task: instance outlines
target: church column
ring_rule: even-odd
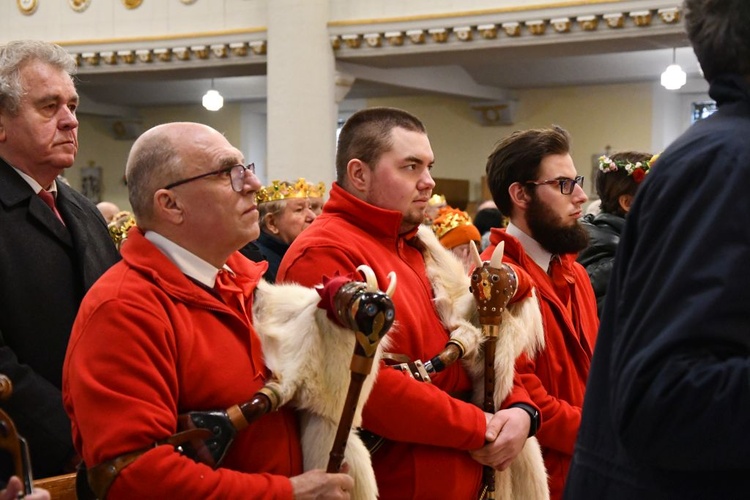
[[[266,174],[267,178],[293,180],[298,177],[304,177],[310,182],[324,181],[328,186],[335,177],[335,137],[337,113],[335,94],[335,60],[327,29],[329,11],[328,0],[270,0],[268,4],[268,65],[267,69],[268,101],[268,140]]]

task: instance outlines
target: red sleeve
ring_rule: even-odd
[[[64,369],[64,404],[71,417],[74,440],[77,450],[87,464],[97,464],[132,451],[143,449],[175,432],[177,427],[178,379],[175,369],[178,351],[168,325],[142,307],[121,301],[109,300],[99,305],[75,325]],[[216,470],[181,455],[170,446],[164,445],[150,450],[121,471],[112,485],[108,498],[240,498],[251,499],[292,498],[291,483],[287,477],[244,473],[221,468]]]
[[[392,440],[467,450],[477,449],[485,444],[486,419],[482,410],[473,405],[454,398],[433,385],[416,381],[404,373],[389,367],[381,367],[369,398],[363,410],[363,426],[372,432]]]
[[[532,279],[526,271],[520,267],[508,261],[504,261],[504,263],[510,266],[516,274],[517,278],[517,290],[514,296],[509,303],[514,303],[531,296],[533,285]]]
[[[540,427],[542,421],[541,412],[538,406],[534,403],[524,385],[520,375],[516,372],[513,379],[513,385],[510,393],[503,402],[501,406],[504,409],[509,407],[510,405],[518,403],[523,403],[531,406],[537,409],[540,413]]]
[[[544,424],[536,435],[541,445],[572,456],[581,418],[581,408],[571,405],[565,401],[554,397],[549,394],[535,373],[535,363],[525,355],[521,355],[516,362],[516,369],[518,376],[529,395],[544,417]]]
[[[287,477],[268,474],[248,474],[221,468],[215,470],[176,453],[171,446],[163,445],[149,451],[134,462],[122,470],[108,492],[107,500],[130,500],[134,498],[236,498],[265,500],[294,498],[291,482]]]

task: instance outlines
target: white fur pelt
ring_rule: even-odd
[[[253,308],[253,324],[260,338],[266,365],[278,380],[276,388],[282,396],[282,404],[289,402],[301,411],[301,435],[304,466],[305,470],[326,468],[350,381],[350,365],[356,340],[353,332],[338,326],[328,319],[324,310],[317,307],[320,297],[314,289],[291,284],[272,285],[262,280],[258,286]],[[377,498],[377,487],[369,453],[355,431],[350,431],[344,460],[349,466],[349,474],[355,479],[354,499],[368,500]],[[355,414],[353,427],[360,426],[362,408],[372,388],[387,336],[381,340],[373,362],[372,370],[365,380]]]
[[[478,321],[475,299],[469,290],[470,281],[460,261],[449,251],[442,246],[429,228],[421,227],[417,235],[426,248],[424,252],[428,276],[433,286],[437,311],[444,324],[451,332],[451,338],[459,339],[466,349],[462,361],[474,380],[474,402],[479,405],[483,398],[484,372],[484,358],[481,347],[484,340]],[[542,319],[535,293],[531,297],[513,304],[503,312],[495,355],[495,372],[496,378],[494,399],[495,407],[499,408],[512,389],[515,361],[523,352],[532,357],[544,347],[544,333]],[[505,471],[496,471],[496,498],[547,500],[549,495],[546,471],[538,441],[533,437],[528,439],[522,451]]]

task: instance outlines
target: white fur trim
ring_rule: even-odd
[[[260,338],[266,365],[278,380],[283,402],[289,402],[301,411],[302,450],[305,470],[320,468],[325,469],[345,400],[351,375],[349,369],[354,349],[355,339],[353,331],[336,326],[328,319],[324,310],[317,307],[320,298],[316,290],[292,284],[272,285],[262,281],[258,285],[253,308],[253,324]],[[377,486],[369,454],[357,434],[353,430],[349,436],[344,459],[349,466],[349,474],[356,479],[352,498],[366,500],[377,498]],[[387,335],[380,343],[373,362],[372,370],[365,380],[355,414],[353,427],[360,426],[362,408],[370,393],[377,373],[381,355],[387,341]]]

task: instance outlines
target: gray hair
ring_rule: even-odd
[[[74,57],[57,44],[35,40],[19,40],[10,42],[0,47],[0,109],[7,111],[14,116],[18,111],[22,97],[27,89],[23,88],[20,75],[21,69],[27,64],[34,61],[39,61],[61,70],[71,76],[75,75],[77,69]]]
[[[139,226],[144,229],[148,229],[153,216],[153,197],[155,192],[171,182],[175,181],[180,171],[181,156],[170,135],[162,132],[163,128],[152,130],[140,136],[134,144],[127,159],[126,170],[126,181],[128,189],[130,203]]]

